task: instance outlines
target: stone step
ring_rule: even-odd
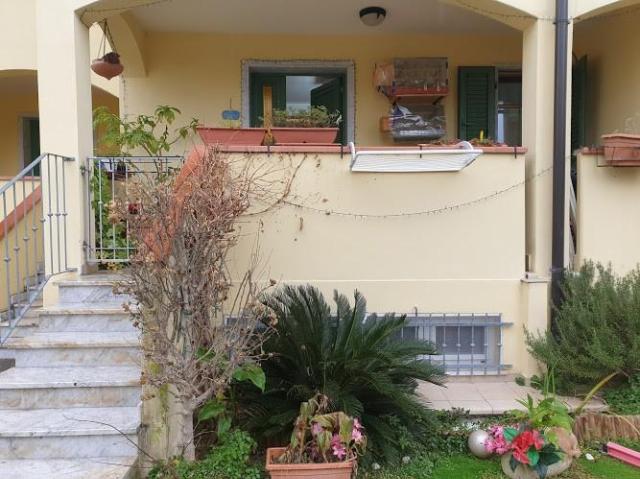
[[[76,459],[18,460],[0,460],[0,477],[14,479],[124,479],[134,477],[132,473],[136,462],[136,456],[126,457]]]
[[[136,329],[129,314],[125,312],[119,307],[101,307],[97,308],[49,308],[42,311],[37,319],[38,327],[38,332],[126,332],[135,333]]]
[[[135,367],[62,367],[60,368],[13,368],[0,373],[0,409],[18,409],[94,407],[108,407],[137,406],[141,401],[140,369]]]
[[[113,289],[116,282],[124,280],[121,276],[109,275],[89,275],[87,276],[81,276],[76,279],[70,280],[60,280],[56,282],[58,289],[58,305],[76,305],[105,304],[120,305],[129,301],[129,295],[114,294]]]
[[[15,366],[20,368],[25,367],[99,366],[139,366],[141,355],[139,348],[138,332],[56,332],[54,333],[37,333],[21,338],[9,338],[0,351],[0,359],[5,358],[15,359]]]
[[[112,458],[137,455],[137,429],[140,422],[140,412],[138,407],[113,407],[111,408],[83,408],[20,410],[0,410],[0,460],[15,459],[72,459],[97,457]]]
[[[52,308],[42,309],[31,312],[20,321],[12,333],[11,337],[23,337],[42,332],[135,332],[136,328],[133,324],[131,316],[118,306],[108,305],[101,305],[101,307],[83,308],[75,308],[71,307],[63,308]],[[8,326],[7,321],[0,322],[0,328]]]

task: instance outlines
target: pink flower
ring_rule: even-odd
[[[340,460],[344,460],[347,455],[347,451],[345,447],[342,443],[338,434],[334,434],[331,441],[332,454]]]
[[[362,428],[362,426],[358,418],[354,418],[353,425],[355,429],[361,430]]]
[[[324,429],[323,428],[319,423],[314,422],[311,427],[311,429],[312,435],[317,436],[321,433],[322,433]]]
[[[352,440],[358,443],[362,442],[364,436],[363,435],[360,429],[356,428],[354,423],[354,427],[352,431]]]
[[[499,455],[502,455],[509,451],[509,446],[504,438],[504,427],[499,425],[495,425],[489,428],[489,437],[485,443],[485,448],[488,452],[495,453]]]

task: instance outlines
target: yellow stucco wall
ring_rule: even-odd
[[[25,166],[22,162],[22,117],[38,117],[38,104],[37,91],[26,92],[17,96],[13,91],[9,92],[3,90],[0,84],[0,176],[14,176]],[[107,106],[112,112],[118,112],[118,99],[99,89],[93,88],[93,106]]]
[[[635,7],[622,14],[599,17],[577,23],[574,29],[574,52],[579,56],[588,55],[587,117],[586,145],[599,144],[601,134],[625,131],[625,123],[628,118],[638,117],[635,133],[640,134],[640,95],[637,88],[640,83],[640,63],[637,53],[640,49],[640,36],[637,31],[640,20],[640,8]]]
[[[37,93],[35,91],[17,95],[12,92],[7,92],[0,89],[0,176],[13,176],[19,172],[23,167],[22,160],[22,129],[21,125],[22,117],[38,117]]]
[[[589,259],[612,265],[616,272],[624,273],[636,267],[640,261],[640,219],[637,214],[638,195],[640,191],[640,167],[597,167],[604,159],[595,155],[580,155],[577,162],[578,172],[578,182],[577,225],[578,229],[577,258],[579,262]]]
[[[379,130],[379,118],[388,112],[389,102],[374,89],[372,79],[374,64],[396,57],[429,56],[444,56],[449,58],[450,94],[444,101],[449,138],[457,137],[457,67],[479,65],[520,65],[522,56],[522,36],[515,30],[512,36],[413,35],[409,36],[277,36],[243,36],[179,33],[148,33],[145,44],[145,57],[148,76],[144,78],[127,78],[123,99],[123,112],[128,114],[149,113],[158,104],[169,104],[181,109],[186,118],[195,117],[207,125],[222,126],[221,111],[229,108],[230,99],[235,109],[241,109],[241,60],[246,59],[289,60],[353,60],[355,64],[356,141],[361,144],[375,145],[390,142]]]
[[[262,280],[273,279],[286,284],[311,282],[330,295],[335,288],[349,296],[358,288],[368,299],[368,311],[409,313],[416,309],[421,312],[474,313],[502,313],[504,321],[514,324],[505,330],[504,362],[514,365],[516,372],[532,372],[522,345],[523,326],[538,328],[536,321],[546,321],[546,316],[529,318],[528,310],[539,312],[529,305],[531,284],[524,283],[525,221],[524,187],[520,186],[496,197],[440,214],[407,216],[392,218],[362,218],[312,211],[289,205],[283,206],[241,225],[241,243],[231,252],[236,278],[245,271],[257,240],[261,260],[258,270]],[[287,200],[323,210],[378,215],[405,213],[435,209],[473,201],[524,180],[524,157],[514,158],[513,154],[482,154],[471,166],[457,173],[417,173],[395,174],[351,173],[349,169],[350,156],[333,154],[281,157],[274,154],[267,160],[274,171],[289,171],[301,164]]]

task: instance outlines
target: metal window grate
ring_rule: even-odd
[[[510,366],[502,362],[502,329],[512,324],[502,321],[502,315],[498,313],[444,314],[421,314],[410,314],[408,323],[401,332],[399,340],[426,340],[433,343],[437,351],[435,355],[426,356],[423,358],[431,363],[441,365],[447,374],[456,375],[489,375],[500,374]]]

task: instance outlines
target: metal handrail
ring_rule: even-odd
[[[2,296],[3,306],[0,319],[0,347],[6,341],[39,296],[46,283],[53,275],[69,271],[67,253],[67,210],[65,162],[74,161],[74,158],[56,154],[42,153],[14,177],[0,188],[0,218],[3,261],[4,269],[2,277],[7,284]]]

